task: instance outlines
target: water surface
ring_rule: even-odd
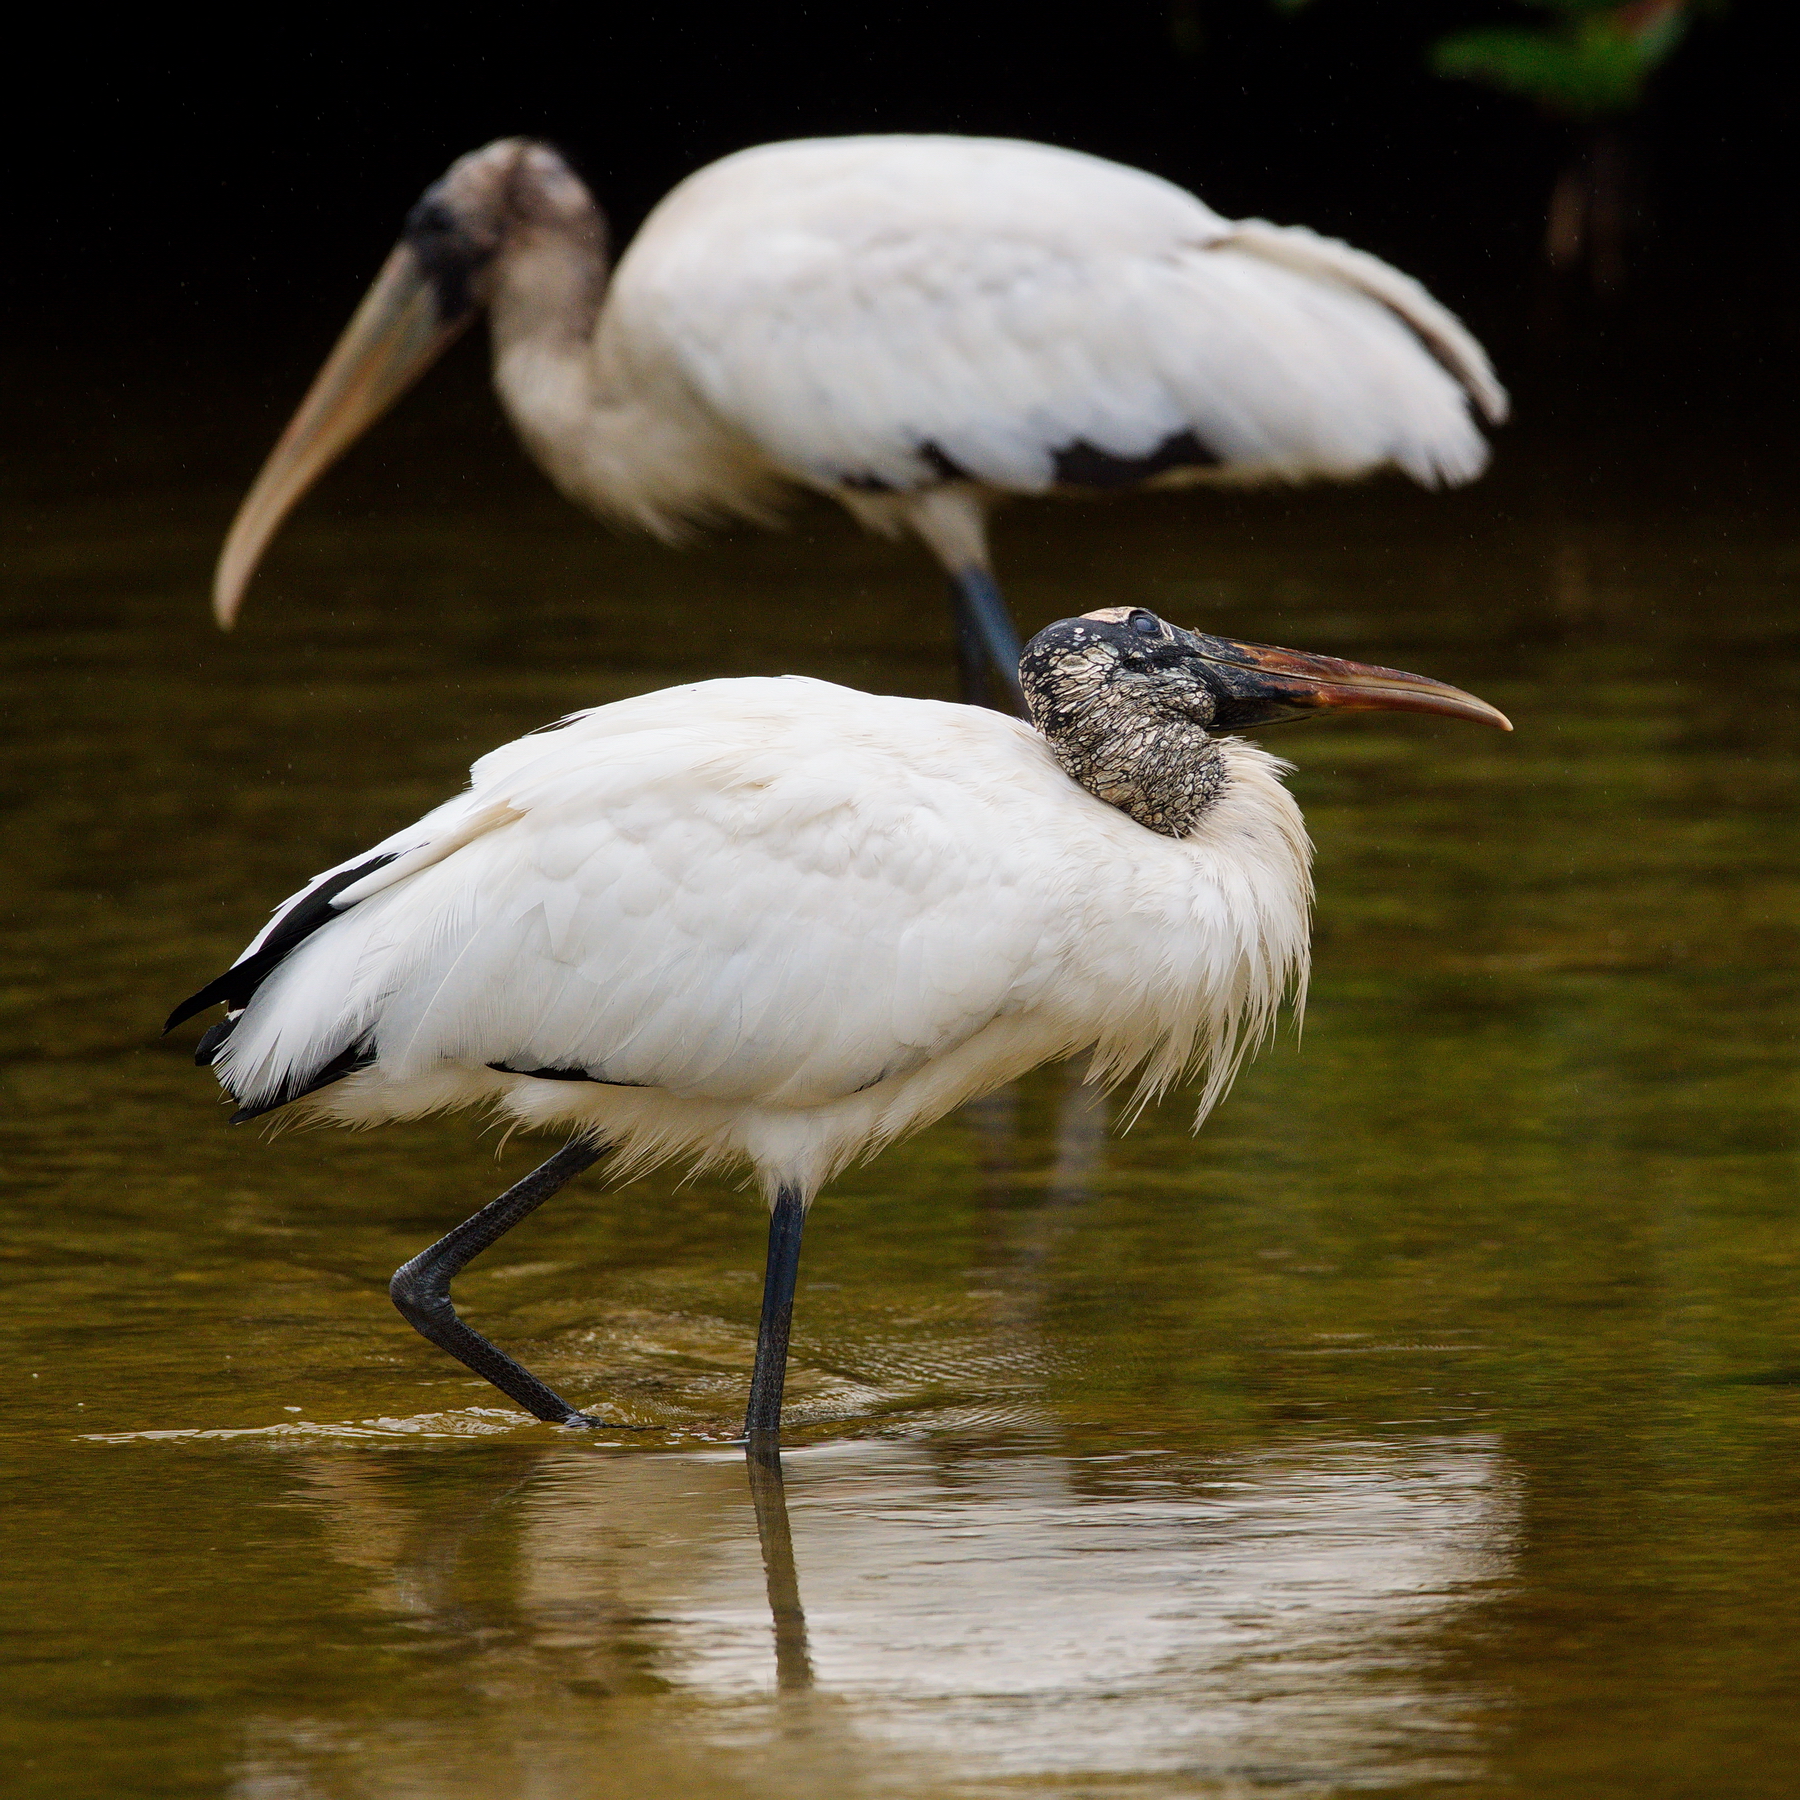
[[[568,709],[705,674],[795,670],[900,693],[949,693],[948,623],[923,556],[863,539],[826,511],[680,554],[607,536],[538,488],[454,383],[398,420],[295,524],[229,641],[204,619],[205,568],[267,421],[166,419],[119,437],[120,477],[72,484],[26,468],[6,521],[4,1111],[5,1699],[9,1790],[283,1800],[766,1796],[1785,1795],[1800,1745],[1800,1329],[1795,1212],[1798,552],[1754,474],[1702,456],[1697,477],[1641,460],[1633,434],[1547,450],[1520,436],[1479,489],[1181,498],[1013,514],[1000,549],[1025,626],[1105,603],[1143,603],[1199,628],[1416,668],[1477,690],[1516,720],[1515,736],[1387,715],[1275,731],[1319,847],[1318,961],[1303,1041],[1285,1033],[1196,1140],[1179,1099],[1130,1128],[1065,1069],[1045,1070],[842,1179],[815,1211],[797,1315],[784,1511],[729,1449],[753,1350],[763,1220],[730,1180],[581,1181],[458,1283],[466,1311],[568,1393],[647,1429],[583,1440],[528,1422],[404,1327],[384,1295],[389,1271],[546,1152],[461,1118],[351,1134],[235,1132],[161,1015],[234,955],[274,899],[455,789],[474,754]]]

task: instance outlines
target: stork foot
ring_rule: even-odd
[[[575,1430],[598,1429],[614,1431],[640,1431],[648,1428],[619,1421],[610,1421],[576,1410],[572,1410],[560,1422],[564,1428]]]
[[[488,1205],[403,1266],[392,1277],[389,1292],[398,1309],[413,1327],[543,1422],[577,1428],[634,1429],[584,1414],[456,1315],[449,1284],[460,1270],[603,1154],[603,1146],[583,1137],[570,1143]]]

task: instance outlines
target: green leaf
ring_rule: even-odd
[[[1571,117],[1591,118],[1629,111],[1641,102],[1648,77],[1670,55],[1684,32],[1685,8],[1679,5],[1651,9],[1594,4],[1594,0],[1533,0],[1564,15],[1561,26],[1540,30],[1493,28],[1464,31],[1441,40],[1431,52],[1432,68],[1444,77],[1469,80],[1530,99]]]

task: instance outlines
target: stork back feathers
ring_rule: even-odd
[[[707,682],[597,709],[484,757],[466,794],[296,896],[231,971],[176,1010],[172,1024],[220,998],[237,1010],[210,1059],[243,1118],[295,1101],[313,1117],[360,1124],[482,1102],[523,1123],[581,1125],[624,1149],[625,1168],[673,1156],[752,1163],[766,1179],[820,1183],[837,1167],[1047,1059],[1089,1050],[1097,1078],[1116,1083],[1136,1070],[1144,1097],[1202,1067],[1202,1114],[1306,971],[1309,891],[1305,831],[1271,756],[1236,739],[1210,746],[1222,769],[1215,800],[1181,839],[1158,834],[1069,779],[1039,732],[985,710],[872,696],[805,679]]]

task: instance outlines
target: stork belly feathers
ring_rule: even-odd
[[[626,1166],[673,1157],[750,1160],[768,1180],[821,1180],[849,1160],[1050,1058],[1093,1047],[1108,1079],[1140,1066],[1152,1088],[1208,1062],[1208,1105],[1305,964],[1307,893],[1305,834],[1269,756],[1231,743],[1231,781],[1199,831],[1183,842],[1158,837],[1072,783],[1028,726],[985,710],[871,696],[806,679],[706,682],[599,709],[483,758],[468,793],[389,842],[401,854],[279,964],[250,998],[214,1065],[230,1092],[252,1110],[354,1052],[368,1063],[299,1102],[316,1117],[363,1125],[486,1100],[523,1123],[586,1126],[622,1147]]]

